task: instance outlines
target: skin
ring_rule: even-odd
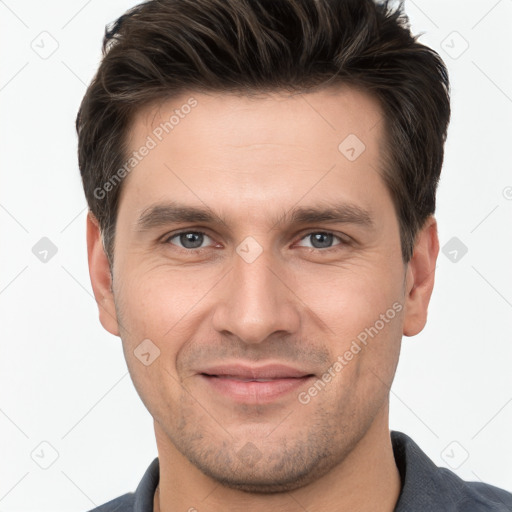
[[[153,417],[160,465],[159,493],[155,497],[155,510],[259,511],[268,506],[280,511],[393,511],[400,492],[400,480],[393,456],[388,423],[390,386],[397,366],[402,335],[413,336],[424,328],[439,247],[435,218],[429,218],[417,237],[412,259],[406,264],[402,261],[398,221],[392,200],[380,174],[384,125],[378,101],[363,92],[341,86],[303,95],[277,92],[252,98],[223,93],[191,93],[138,113],[127,140],[132,151],[141,147],[155,128],[193,95],[199,104],[127,175],[121,194],[111,277],[96,218],[89,213],[87,231],[90,274],[102,326],[121,339],[130,374],[139,395]],[[216,391],[197,373],[203,367],[228,361],[252,364],[283,363],[320,378],[360,334],[395,304],[402,308],[306,405],[298,400],[298,393],[310,389],[311,382],[268,403],[240,403]],[[141,232],[136,221],[153,204],[173,200],[189,206],[207,207],[224,221],[216,224],[197,222],[166,223]],[[314,207],[348,202],[368,212],[373,225],[350,222],[320,222],[292,225],[284,215],[297,206]],[[350,162],[337,148],[348,134],[355,134],[367,147],[356,160]],[[245,261],[235,249],[249,235],[257,241],[263,251],[252,263]],[[159,357],[146,367],[133,352],[147,338],[161,351]],[[200,252],[171,234],[184,230],[205,232]],[[314,233],[334,233],[332,244],[315,249]]]

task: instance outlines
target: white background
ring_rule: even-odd
[[[151,419],[137,395],[127,373],[119,339],[105,332],[99,323],[88,276],[85,239],[86,206],[77,166],[74,121],[82,96],[99,63],[103,28],[135,3],[125,0],[22,1],[0,0],[1,103],[0,146],[1,169],[0,212],[1,245],[0,278],[1,343],[0,372],[0,449],[2,456],[0,479],[0,511],[83,511],[134,489],[156,452]],[[466,480],[481,480],[512,491],[512,270],[512,173],[510,152],[512,144],[512,78],[511,53],[512,0],[483,0],[479,1],[407,0],[405,6],[415,33],[424,32],[419,40],[440,52],[448,67],[451,79],[453,113],[439,193],[437,214],[442,247],[454,236],[467,246],[469,252],[454,262],[441,252],[427,328],[415,338],[404,338],[401,360],[392,392],[391,428],[408,433],[438,465],[458,467],[455,471]],[[59,251],[44,264],[31,251],[41,237],[48,237]],[[33,48],[44,45],[46,51],[59,44],[55,52],[43,60]],[[51,463],[52,449],[59,453],[56,461],[46,470],[37,465]]]

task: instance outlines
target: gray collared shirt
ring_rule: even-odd
[[[394,512],[512,512],[512,494],[496,487],[478,482],[465,482],[448,469],[437,467],[410,437],[400,432],[392,431],[391,436],[395,459],[403,486]],[[156,457],[146,471],[135,492],[126,494],[89,512],[153,512],[153,498],[159,479],[159,461]]]

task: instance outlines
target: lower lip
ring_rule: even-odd
[[[300,378],[285,378],[268,381],[243,381],[230,378],[201,375],[202,379],[217,392],[226,396],[238,402],[245,403],[266,403],[271,402],[303,387],[313,376],[307,376]]]

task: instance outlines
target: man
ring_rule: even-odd
[[[438,54],[414,40],[400,11],[366,0],[167,0],[142,4],[121,17],[105,35],[103,60],[78,113],[79,162],[89,209],[87,232],[90,275],[103,327],[121,338],[128,367],[137,391],[154,420],[158,454],[136,490],[99,507],[98,511],[343,511],[512,511],[512,494],[488,485],[464,482],[450,471],[436,467],[407,435],[388,431],[389,392],[399,357],[401,338],[419,333],[425,325],[439,247],[434,207],[450,111],[448,74]]]

